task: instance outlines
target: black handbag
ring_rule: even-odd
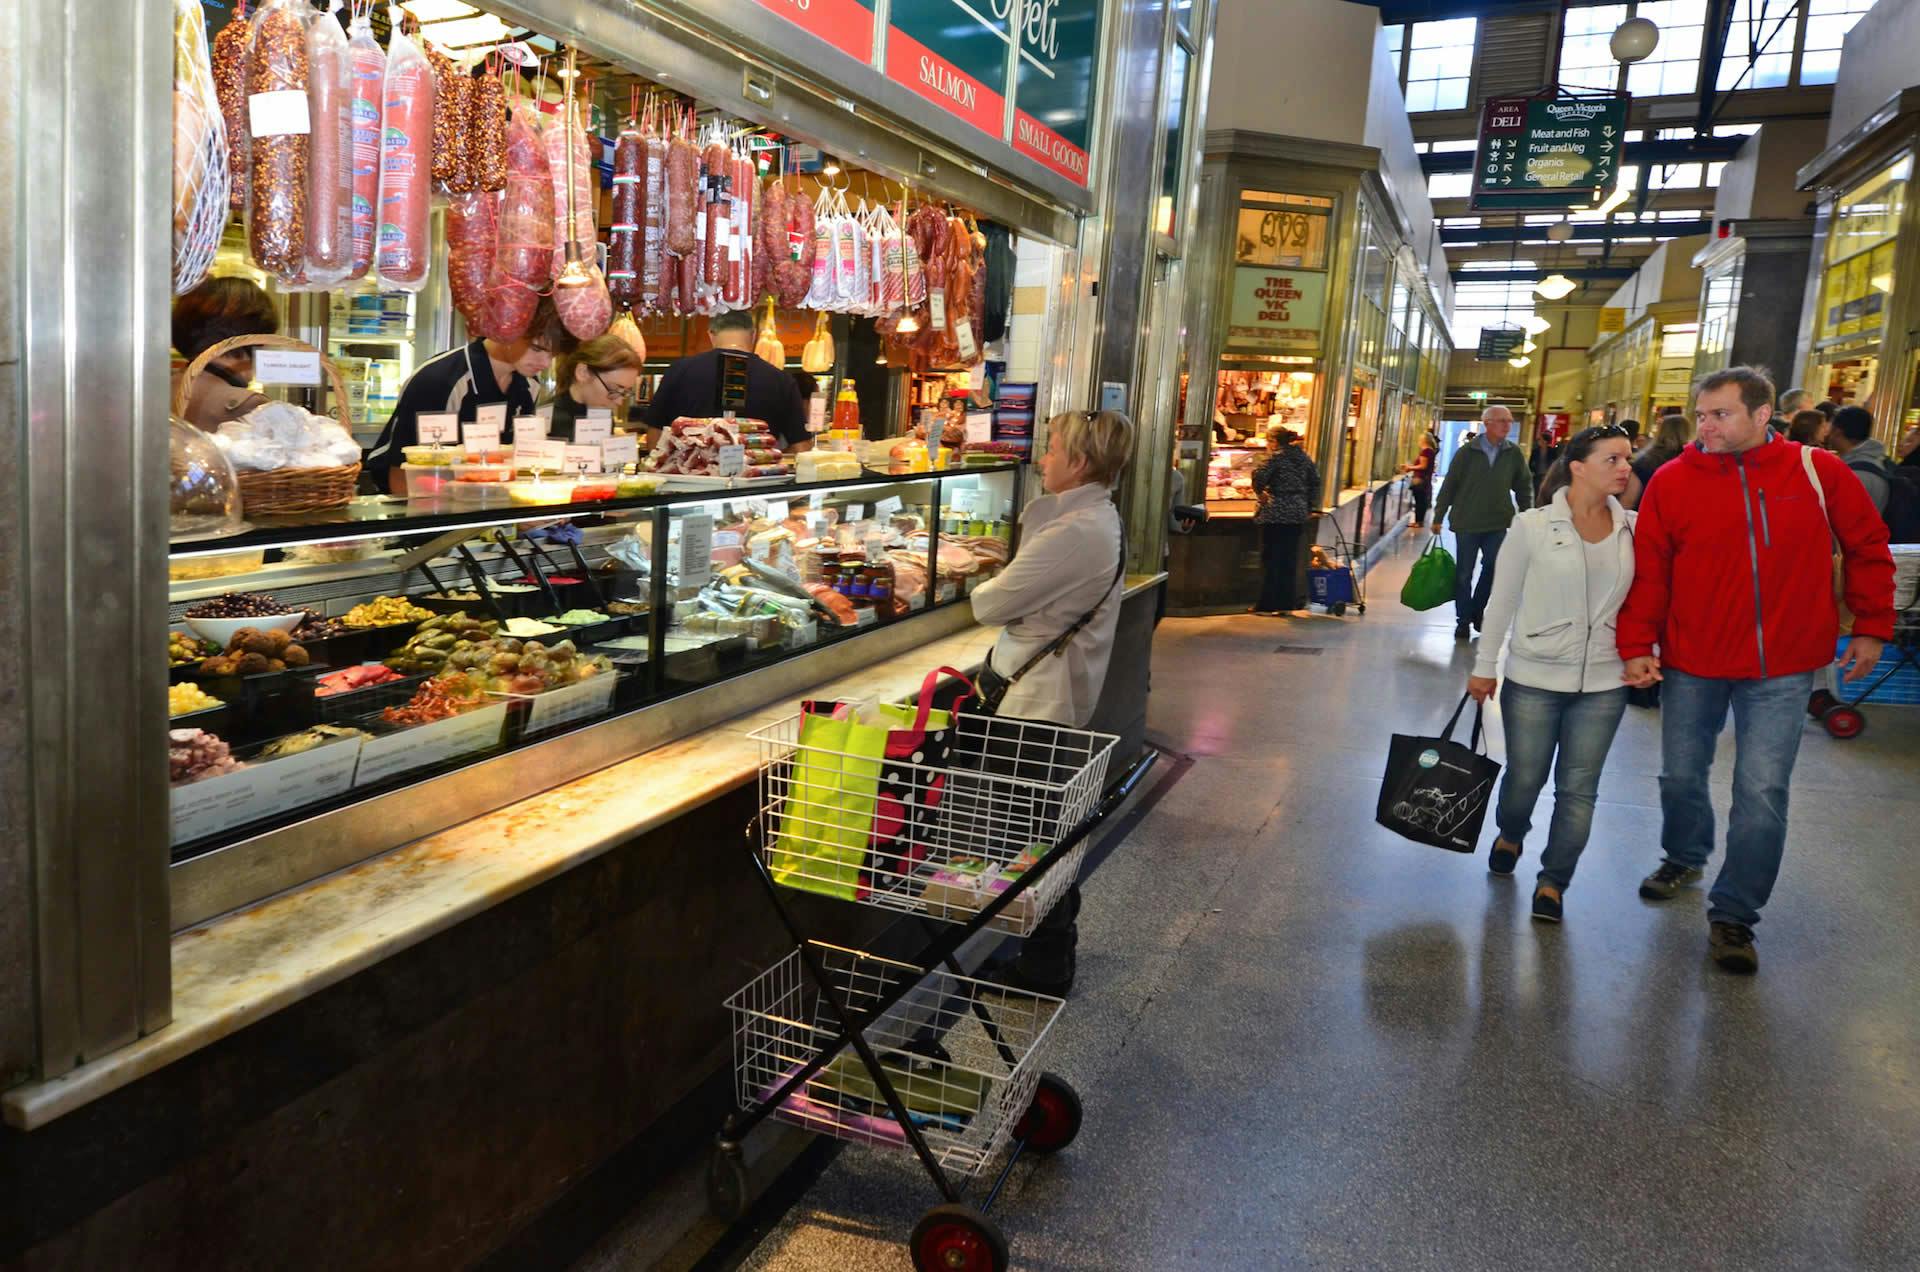
[[[1125,550],[1123,545],[1113,582],[1097,603],[1059,635],[1038,651],[1008,677],[993,668],[991,650],[973,679],[978,711],[989,716],[998,716],[1005,697],[1015,684],[1046,658],[1061,655],[1077,634],[1091,622],[1124,576],[1125,564]]]
[[[1376,811],[1376,822],[1408,839],[1465,854],[1475,852],[1501,766],[1483,752],[1483,707],[1477,704],[1469,743],[1463,745],[1451,739],[1470,696],[1465,693],[1440,736],[1429,737],[1394,734]]]

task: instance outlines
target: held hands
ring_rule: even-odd
[[[1856,634],[1849,642],[1844,653],[1838,660],[1838,665],[1844,669],[1843,683],[1852,683],[1871,674],[1881,657],[1885,642],[1879,638]]]
[[[1467,692],[1476,703],[1484,705],[1495,693],[1497,686],[1497,678],[1469,675]]]
[[[1630,659],[1626,661],[1622,679],[1628,687],[1641,688],[1648,687],[1661,681],[1662,677],[1658,656],[1648,655]]]

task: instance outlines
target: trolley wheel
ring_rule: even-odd
[[[738,1220],[746,1214],[751,1196],[747,1172],[738,1145],[716,1145],[710,1157],[708,1175],[708,1199],[711,1212],[715,1218],[730,1223]]]
[[[1328,612],[1335,617],[1343,616],[1346,611],[1346,602],[1336,602],[1328,607]]]
[[[1822,719],[1827,711],[1841,703],[1831,691],[1821,688],[1813,691],[1810,695],[1807,707],[1808,715],[1817,720]]]
[[[928,1211],[918,1222],[909,1242],[914,1268],[920,1272],[1006,1272],[1010,1265],[1010,1251],[1005,1237],[992,1221],[972,1207],[959,1204],[945,1204]]]
[[[1849,740],[1860,735],[1866,727],[1866,719],[1863,713],[1853,707],[1842,704],[1830,707],[1821,715],[1821,721],[1827,732],[1836,739]]]
[[[1367,610],[1366,603],[1362,602],[1358,604],[1358,613],[1363,616]]]
[[[1032,1101],[1016,1125],[1013,1134],[1016,1139],[1025,1141],[1028,1150],[1042,1154],[1050,1154],[1064,1149],[1078,1136],[1083,1120],[1083,1107],[1077,1092],[1065,1079],[1051,1072],[1041,1072]]]

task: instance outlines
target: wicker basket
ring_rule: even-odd
[[[355,493],[361,466],[357,463],[348,466],[315,468],[290,468],[264,471],[238,470],[244,515],[252,517],[314,512],[346,506]],[[194,382],[214,359],[239,348],[264,347],[319,353],[312,346],[292,338],[273,335],[241,335],[218,342],[191,360],[180,378],[172,404],[173,415],[182,417]],[[352,425],[345,382],[335,364],[322,353],[321,364],[329,376],[339,422],[351,435]]]

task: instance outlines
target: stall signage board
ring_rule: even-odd
[[[1488,99],[1482,111],[1470,203],[1474,210],[1539,207],[1572,207],[1598,199],[1615,184],[1630,100],[1623,95],[1602,97],[1505,97]]]
[[[1520,326],[1488,326],[1482,328],[1475,356],[1477,361],[1504,361],[1510,358],[1525,340],[1526,332]]]
[[[1011,143],[1015,149],[1079,185],[1088,185],[1088,153],[1101,15],[1100,0],[1028,0],[1021,12],[1019,60],[1015,78],[1015,105]]]
[[[843,53],[864,63],[872,61],[875,26],[875,18],[872,0],[757,0],[761,7],[780,16]]]
[[[1326,287],[1325,275],[1317,272],[1273,269],[1262,266],[1236,266],[1227,340],[1228,349],[1248,352],[1317,351],[1319,347]]]
[[[301,386],[318,386],[321,382],[321,356],[318,352],[280,349],[261,349],[255,353],[255,379],[264,384],[283,384]]]
[[[573,685],[555,689],[531,697],[522,733],[524,737],[536,736],[569,723],[603,714],[610,708],[618,677],[614,674],[602,673]]]
[[[678,576],[680,586],[696,588],[705,586],[712,577],[713,522],[712,517],[703,514],[686,516],[679,524],[680,533],[679,542],[680,565]]]
[[[883,73],[959,119],[997,138],[1004,137],[1006,68],[1011,40],[1009,12],[1012,6],[1005,0],[983,0],[978,6],[958,0],[895,0],[890,10]]]
[[[1625,307],[1604,307],[1599,310],[1597,329],[1599,334],[1615,334],[1624,331],[1626,312]]]
[[[351,787],[362,747],[358,739],[342,739],[273,761],[251,764],[226,774],[170,789],[171,843],[180,844],[344,793]]]

